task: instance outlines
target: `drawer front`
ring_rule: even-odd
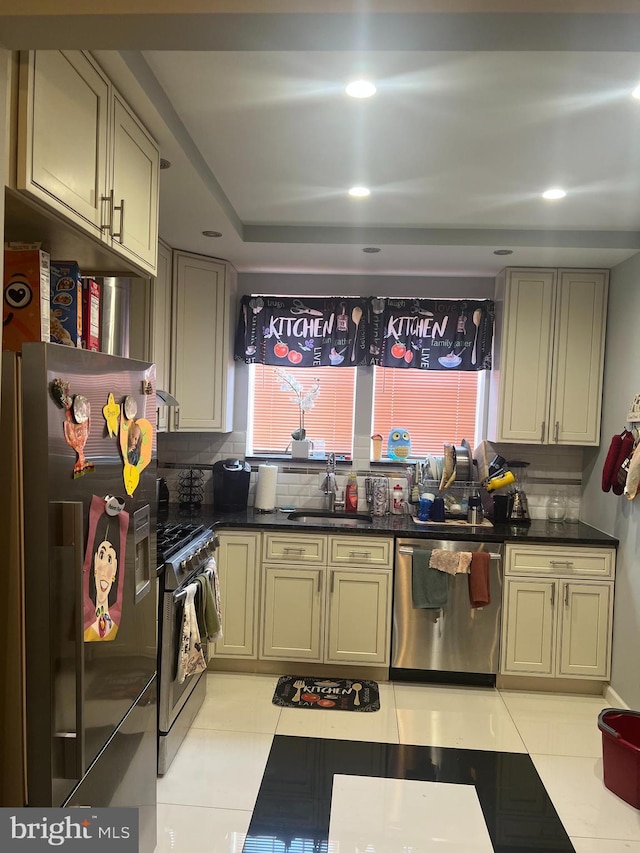
[[[328,564],[334,566],[358,566],[391,568],[393,563],[393,540],[382,538],[369,538],[357,536],[329,536],[329,551]]]
[[[326,561],[326,536],[283,533],[269,533],[264,536],[263,559],[267,561],[292,564],[301,562],[307,564],[324,565]]]
[[[611,549],[573,547],[521,546],[507,543],[505,550],[505,575],[526,575],[600,578],[609,580],[614,578],[615,568],[615,551]]]

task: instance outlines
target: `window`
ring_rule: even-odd
[[[444,442],[458,443],[465,438],[473,445],[476,432],[476,410],[480,372],[457,372],[409,370],[375,367],[374,372],[373,431],[383,436],[383,455],[386,451],[386,444],[389,433],[395,427],[407,428],[411,438],[411,457],[416,458],[430,454],[442,455]]]
[[[326,449],[351,460],[353,447],[355,386],[356,368],[342,368],[323,367],[315,369],[294,369],[290,372],[301,384],[306,391],[316,377],[320,379],[320,393],[313,407],[304,417],[306,437],[312,441],[324,439]],[[275,366],[251,365],[249,391],[248,447],[247,452],[254,455],[283,455],[291,441],[291,433],[299,427],[299,410],[289,394],[281,389],[281,381],[277,375]]]

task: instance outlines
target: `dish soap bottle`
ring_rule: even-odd
[[[345,512],[352,513],[356,513],[358,508],[358,485],[356,473],[351,473],[348,478],[345,493]]]

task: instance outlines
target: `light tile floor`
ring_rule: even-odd
[[[601,737],[597,727],[597,714],[606,704],[601,698],[549,695],[480,688],[399,684],[381,684],[381,711],[371,714],[279,708],[270,702],[278,677],[211,673],[207,676],[207,698],[167,775],[158,781],[158,853],[237,853],[241,852],[274,734],[307,737],[436,746],[508,752],[529,753],[577,853],[640,853],[640,813],[605,788],[602,779]]]

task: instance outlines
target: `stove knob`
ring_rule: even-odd
[[[187,560],[183,560],[180,564],[180,571],[184,573],[187,570],[188,564]]]

